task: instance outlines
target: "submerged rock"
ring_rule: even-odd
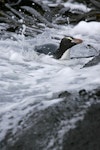
[[[96,65],[100,63],[100,54],[96,56],[86,64],[85,63],[84,67],[90,67]]]
[[[58,49],[58,45],[51,43],[47,43],[49,44],[38,45],[40,46],[35,46],[35,48],[34,48],[36,52],[43,54],[51,54],[51,55]]]

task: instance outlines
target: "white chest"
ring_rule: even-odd
[[[62,60],[66,60],[64,59],[69,60],[70,58],[70,49],[66,50],[65,52],[60,59]]]

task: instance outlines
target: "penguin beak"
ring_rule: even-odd
[[[83,40],[74,38],[72,41],[72,43],[79,44],[83,42]]]

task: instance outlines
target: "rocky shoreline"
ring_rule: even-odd
[[[33,108],[33,104],[26,107],[32,107],[32,110],[28,112],[27,116],[20,120],[19,121],[16,128],[16,133],[13,128],[8,129],[4,138],[0,139],[0,150],[100,150],[100,133],[99,129],[100,123],[100,85],[98,88],[88,91],[85,89],[78,91],[79,92],[74,91],[70,94],[67,90],[60,93],[52,99],[60,99],[59,102],[47,107],[46,109],[41,110]],[[79,10],[72,10],[69,8],[65,8],[64,5],[52,5],[54,6],[47,5],[43,5],[42,1],[31,0],[33,1],[21,0],[14,2],[10,1],[1,0],[0,3],[1,12],[0,13],[0,23],[5,23],[8,27],[0,32],[0,38],[5,38],[5,33],[11,32],[20,33],[23,24],[27,25],[25,36],[34,37],[38,34],[43,33],[45,26],[52,28],[58,25],[68,24],[68,17],[71,24],[76,24],[82,20],[93,21],[100,21],[100,1],[96,0],[85,1],[85,3],[93,9],[87,12],[83,12]],[[94,57],[91,61],[84,65],[84,67],[89,67],[100,64],[100,54]],[[12,115],[10,116],[11,124],[13,121]],[[76,0],[76,2],[81,2],[80,0]],[[1,116],[0,114],[0,121],[2,121]],[[0,129],[0,133],[2,133],[2,129]],[[44,26],[40,24],[43,22]],[[24,108],[22,111],[24,112]],[[34,3],[34,5],[31,4]]]
[[[73,150],[79,149],[79,150],[83,149],[87,150],[91,149],[96,150],[94,149],[99,150],[100,145],[99,138],[100,134],[99,129],[100,121],[99,117],[100,109],[100,88],[99,88],[92,91],[87,91],[83,90],[79,91],[79,93],[72,95],[74,94],[69,93],[66,91],[59,94],[58,97],[61,97],[61,101],[43,110],[34,111],[30,113],[29,117],[23,124],[21,120],[20,120],[19,124],[19,128],[15,134],[13,134],[13,130],[8,130],[8,131],[5,137],[1,142],[0,140],[0,149],[3,150],[41,150],[49,150],[53,149],[62,150],[68,149]]]

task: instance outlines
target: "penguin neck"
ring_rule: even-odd
[[[67,49],[63,54],[60,59],[62,60],[66,60],[64,59],[69,60],[70,58],[70,49]]]

